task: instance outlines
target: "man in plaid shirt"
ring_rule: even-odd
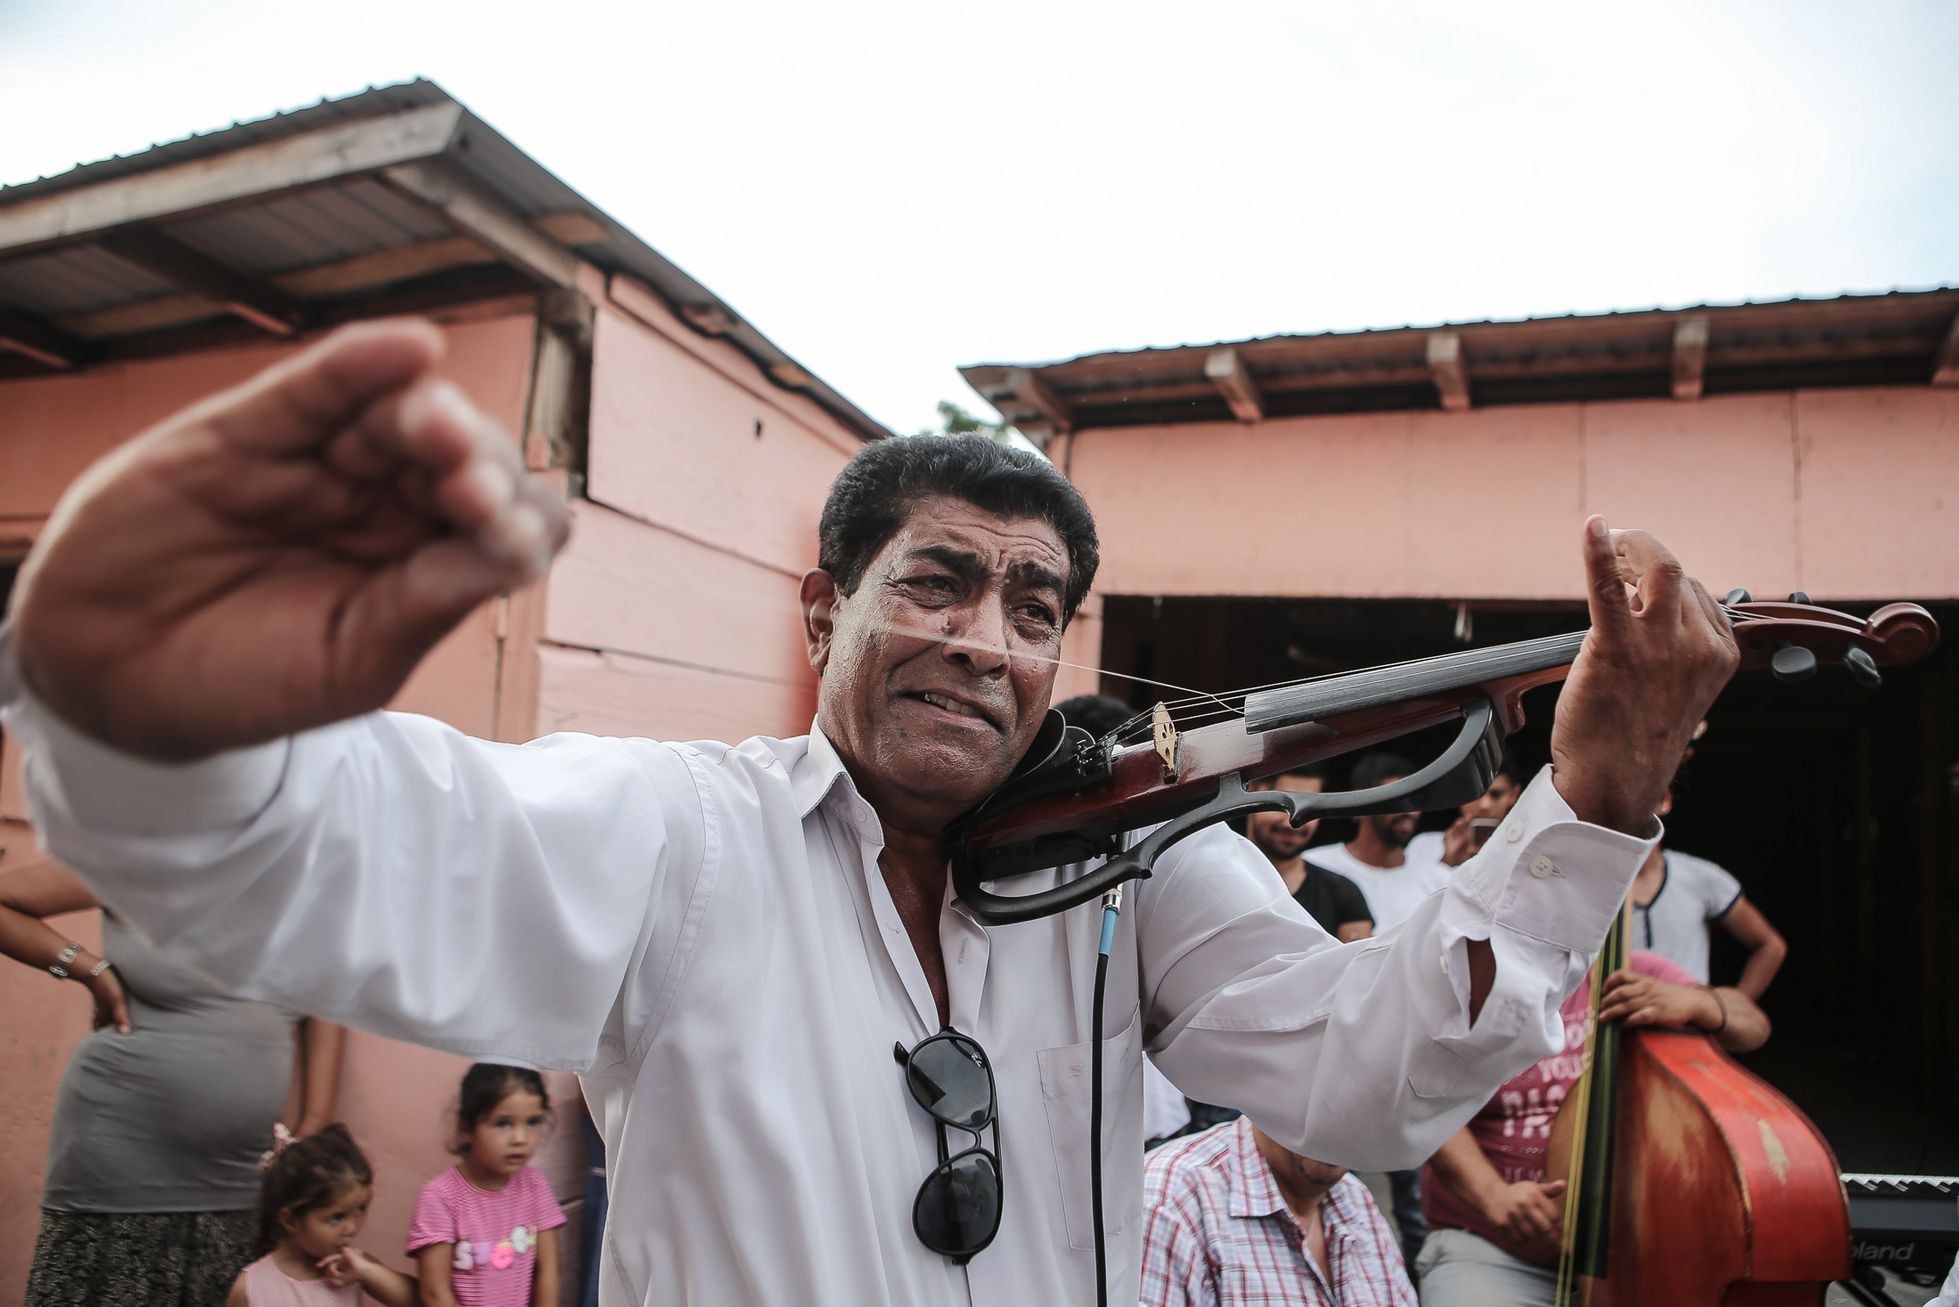
[[[1417,1299],[1393,1233],[1364,1186],[1344,1170],[1287,1151],[1243,1117],[1156,1149],[1146,1161],[1144,1184],[1145,1222],[1140,1302],[1145,1307],[1417,1307]]]

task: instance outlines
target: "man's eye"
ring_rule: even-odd
[[[902,584],[937,595],[950,593],[956,588],[952,578],[942,575],[927,575],[908,578]]]
[[[1044,605],[1037,604],[1023,605],[1020,610],[1023,616],[1033,622],[1043,625],[1054,625],[1055,617],[1052,611]]]

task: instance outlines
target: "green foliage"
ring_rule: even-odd
[[[1010,429],[1005,422],[986,422],[954,402],[941,400],[936,406],[941,420],[939,428],[921,428],[915,435],[951,435],[975,433],[983,434],[1000,443],[1010,443]]]

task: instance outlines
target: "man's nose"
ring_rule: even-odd
[[[951,613],[944,646],[946,656],[964,665],[975,675],[992,675],[1005,669],[1009,660],[1006,648],[1007,622],[1004,606],[992,597],[986,597],[961,605]]]

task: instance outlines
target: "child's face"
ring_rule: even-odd
[[[496,1106],[477,1121],[466,1137],[466,1153],[471,1162],[487,1175],[513,1176],[528,1164],[542,1142],[549,1117],[543,1100],[530,1090],[518,1089],[505,1096]]]
[[[281,1218],[290,1244],[310,1260],[318,1261],[350,1246],[362,1227],[371,1197],[371,1185],[355,1184],[344,1190],[330,1201],[297,1217],[286,1216]]]

